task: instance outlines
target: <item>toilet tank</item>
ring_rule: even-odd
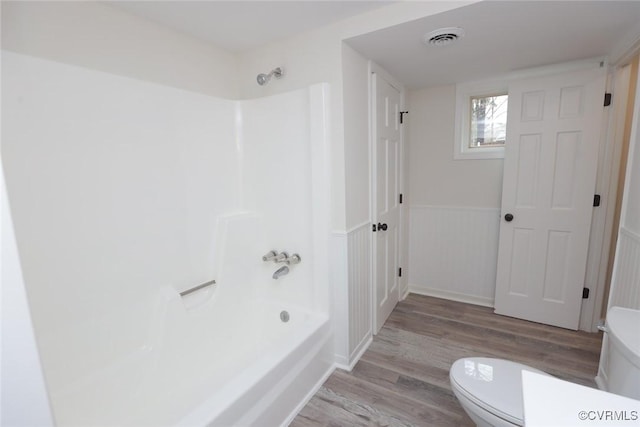
[[[607,360],[607,387],[609,392],[640,400],[640,311],[621,307],[611,307],[607,314],[606,323],[607,345],[605,349],[608,353],[606,356]]]

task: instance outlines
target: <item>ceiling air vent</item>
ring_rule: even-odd
[[[445,47],[452,44],[465,35],[464,29],[457,27],[449,27],[447,28],[442,28],[428,33],[423,36],[423,42],[428,45]]]

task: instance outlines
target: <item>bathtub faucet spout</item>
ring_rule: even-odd
[[[289,267],[285,265],[286,266],[283,266],[274,272],[273,276],[272,276],[274,280],[276,280],[280,277],[285,275],[289,273]]]

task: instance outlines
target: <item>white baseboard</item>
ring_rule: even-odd
[[[372,336],[368,336],[363,339],[352,353],[351,360],[349,361],[335,361],[335,367],[345,371],[351,371],[355,366],[362,356],[366,351],[372,342],[373,338]]]
[[[348,367],[348,370],[351,371],[369,347],[373,339],[372,335],[371,335],[362,340],[360,344],[356,348],[352,354],[355,355],[351,357],[351,361]]]
[[[471,295],[464,294],[421,286],[409,284],[409,292],[427,296],[429,296],[451,300],[466,303],[494,308],[494,299],[490,298]]]
[[[314,386],[305,396],[296,407],[289,415],[284,422],[280,427],[285,427],[289,426],[294,419],[298,414],[306,405],[317,392],[324,383],[336,369],[336,363],[330,366]]]
[[[345,371],[350,372],[352,368],[350,368],[350,365],[346,363],[338,362],[335,363],[335,368]]]
[[[345,356],[337,354],[335,355],[334,366],[336,367],[343,370],[350,370],[348,369],[349,363],[349,359]]]
[[[603,373],[599,372],[597,376],[594,379],[595,382],[599,390],[608,391],[608,388],[606,382],[602,376],[600,375]]]

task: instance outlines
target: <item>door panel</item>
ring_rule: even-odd
[[[539,174],[539,168],[541,141],[541,135],[525,135],[521,136],[519,141],[520,147],[518,154],[517,183],[516,194],[516,207],[533,207],[535,204],[537,189],[537,182],[536,178]]]
[[[399,203],[400,141],[400,126],[399,122],[400,100],[400,92],[378,74],[374,72],[372,76],[374,85],[376,115],[375,134],[375,155],[374,224],[384,224],[384,229],[377,229],[374,248],[376,253],[375,278],[376,309],[374,313],[375,323],[375,333],[379,331],[398,301],[398,284],[399,218],[400,208]]]
[[[529,291],[531,284],[532,275],[528,268],[531,264],[532,246],[532,238],[533,230],[518,228],[513,231],[512,256],[510,270],[511,274],[509,282],[509,292],[513,295],[517,295],[525,297],[529,296]]]
[[[601,121],[603,112],[604,70],[591,69],[522,81],[510,85],[507,139],[505,151],[502,209],[495,304],[496,313],[573,329],[578,327],[588,247]],[[506,221],[504,217],[508,213],[513,215],[513,221]]]
[[[574,202],[574,187],[576,175],[576,166],[581,140],[581,136],[580,132],[562,132],[557,135],[556,145],[554,178],[552,184],[552,209],[570,209],[575,207]]]

